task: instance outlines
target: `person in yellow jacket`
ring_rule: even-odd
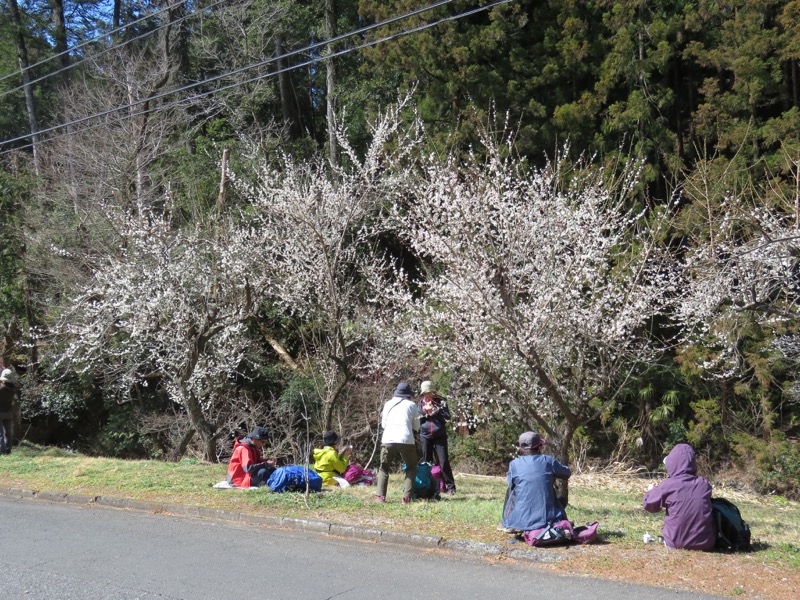
[[[341,442],[340,436],[335,431],[329,431],[324,434],[323,438],[324,448],[315,448],[313,452],[314,462],[314,469],[322,478],[324,485],[340,485],[343,487],[350,487],[343,476],[349,465],[349,458],[352,451],[352,447],[348,446],[340,450],[339,446]]]

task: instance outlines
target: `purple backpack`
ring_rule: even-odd
[[[354,463],[354,464],[349,465],[343,476],[348,483],[353,484],[357,484],[359,483],[367,485],[372,485],[374,482],[375,476],[373,472],[362,468],[362,467]]]
[[[437,484],[439,492],[444,492],[446,487],[441,467],[439,465],[435,465],[431,467],[431,476]]]
[[[561,520],[548,525],[544,528],[528,531],[523,534],[524,541],[532,546],[542,546],[574,543],[583,544],[594,543],[597,539],[597,534],[598,522],[594,522],[585,526],[574,528],[571,522],[567,520]]]

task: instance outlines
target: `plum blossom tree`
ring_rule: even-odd
[[[638,172],[633,166],[616,177],[600,169],[572,168],[560,157],[540,170],[509,156],[508,149],[488,140],[482,157],[473,152],[462,163],[453,155],[446,162],[426,161],[421,180],[408,192],[413,198],[396,215],[405,240],[428,265],[427,277],[419,283],[419,299],[405,292],[410,312],[399,320],[408,342],[471,385],[469,402],[497,418],[514,419],[543,431],[561,459],[568,460],[571,441],[577,429],[598,416],[615,398],[620,385],[631,372],[631,366],[659,351],[659,344],[650,333],[651,320],[664,312],[677,290],[679,274],[675,264],[658,240],[663,217],[628,209]]]
[[[689,278],[688,292],[680,306],[684,322],[691,327],[701,325],[708,329],[721,341],[728,338],[725,332],[731,330],[730,322],[721,330],[715,326],[715,322],[737,318],[736,314],[759,313],[765,320],[774,322],[800,317],[800,281],[797,276],[800,265],[800,230],[794,216],[762,205],[743,211],[734,198],[728,198],[721,209],[721,216],[708,226],[712,229],[710,240],[696,245],[687,252],[686,267]]]
[[[796,363],[800,357],[800,345],[797,328],[800,311],[800,224],[797,213],[782,206],[773,207],[749,202],[730,194],[707,224],[707,237],[697,240],[687,251],[685,260],[686,288],[678,312],[683,328],[686,349],[693,346],[704,349],[695,367],[705,380],[720,382],[723,404],[731,393],[731,382],[745,382],[738,389],[743,393],[749,379],[767,383],[774,368],[781,369],[780,362]],[[766,384],[755,396],[759,406],[750,413],[759,416],[755,419],[768,437],[775,414],[772,403],[779,397],[769,391],[770,385]]]
[[[268,298],[296,322],[295,330],[302,341],[303,360],[298,361],[316,381],[323,407],[323,427],[331,428],[335,409],[344,390],[354,377],[369,373],[374,362],[381,312],[389,308],[380,301],[388,297],[378,292],[386,284],[387,262],[379,239],[387,230],[387,202],[400,188],[409,171],[404,166],[420,138],[415,123],[406,129],[399,115],[409,102],[407,97],[377,118],[372,128],[372,142],[361,157],[348,142],[345,130],[338,130],[339,147],[344,160],[340,166],[323,160],[298,162],[285,155],[279,169],[265,164],[251,183],[239,180],[239,187],[250,203],[245,214],[249,227],[244,227],[236,244],[251,247],[256,258],[255,264],[269,281]]]
[[[173,454],[180,456],[194,431],[201,435],[207,459],[215,459],[219,424],[233,409],[223,392],[228,380],[242,371],[243,361],[261,351],[250,324],[258,324],[281,359],[292,368],[303,368],[317,380],[324,409],[324,426],[330,429],[334,408],[345,387],[361,370],[370,370],[376,313],[384,308],[374,290],[382,286],[386,265],[378,237],[386,231],[386,196],[392,191],[418,136],[400,127],[404,101],[375,122],[373,142],[361,158],[339,133],[346,166],[331,166],[322,161],[298,162],[287,156],[280,168],[262,167],[251,184],[236,180],[246,197],[236,219],[226,217],[218,209],[215,225],[174,226],[168,213],[140,204],[128,212],[101,204],[102,214],[119,240],[83,263],[91,272],[90,282],[84,285],[56,327],[61,355],[56,368],[93,372],[116,399],[126,401],[137,386],[160,385],[186,412],[193,427]],[[293,319],[293,337],[303,341],[296,361],[264,326],[262,309],[266,306]]]
[[[119,401],[128,401],[135,386],[161,385],[173,401],[185,409],[193,428],[173,454],[176,459],[184,450],[195,430],[202,437],[206,459],[216,459],[217,417],[229,413],[231,406],[220,406],[218,392],[238,370],[245,356],[254,349],[255,343],[246,330],[259,283],[249,276],[249,252],[225,242],[226,235],[206,234],[199,225],[181,232],[171,225],[169,217],[144,209],[131,213],[104,206],[105,215],[119,234],[120,252],[97,258],[91,281],[74,300],[72,308],[63,314],[56,331],[62,353],[56,368],[89,371],[101,380],[107,392]]]

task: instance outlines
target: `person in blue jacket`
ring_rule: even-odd
[[[540,453],[545,442],[538,433],[530,431],[519,436],[518,449],[519,456],[510,462],[507,478],[508,490],[503,510],[502,526],[507,530],[526,531],[542,528],[551,523],[567,518],[563,505],[556,495],[553,485],[556,478],[567,479],[572,475],[570,469],[562,464],[553,457]]]

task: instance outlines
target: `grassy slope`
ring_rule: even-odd
[[[272,494],[264,491],[214,490],[211,486],[225,477],[225,466],[186,460],[178,464],[93,458],[54,449],[24,444],[9,456],[0,456],[0,487],[9,487],[162,501],[268,514],[326,520],[339,523],[402,530],[505,544],[508,537],[496,530],[506,486],[502,478],[461,475],[457,476],[458,494],[438,502],[418,502],[406,507],[399,502],[401,476],[391,477],[388,503],[373,503],[374,488],[358,486],[345,490],[333,489],[305,498],[300,494]],[[641,508],[641,497],[647,481],[623,476],[578,475],[573,478],[568,515],[577,524],[598,520],[604,545],[568,549],[569,559],[550,568],[573,574],[590,574],[657,585],[754,598],[791,598],[800,585],[800,504],[775,497],[761,498],[718,489],[714,492],[736,502],[752,530],[757,552],[747,555],[693,553],[671,551],[653,544],[646,546],[641,541],[645,531],[657,535],[664,516],[645,513]]]

